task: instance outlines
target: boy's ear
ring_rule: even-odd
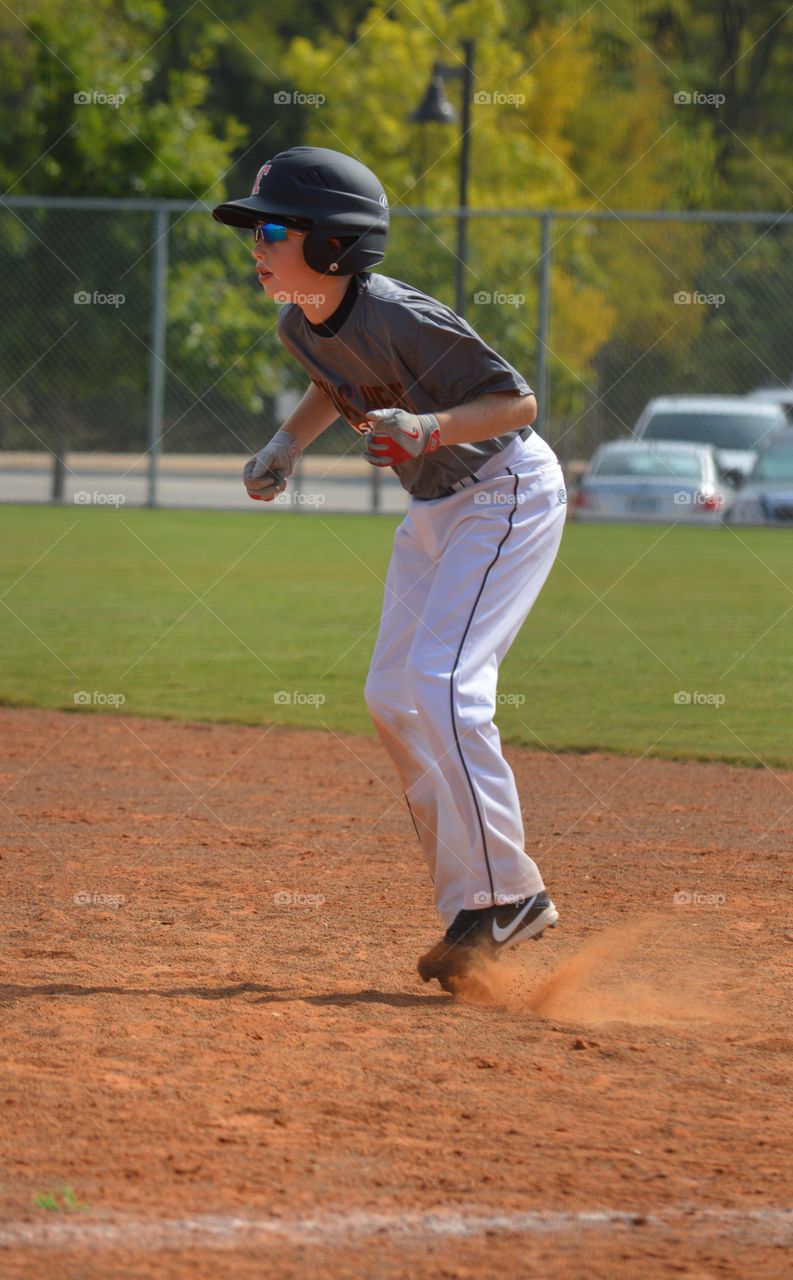
[[[342,246],[342,240],[337,237],[330,237],[328,241],[329,246],[335,250],[339,250]]]

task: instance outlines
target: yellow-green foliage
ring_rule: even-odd
[[[462,38],[476,38],[469,205],[474,209],[564,209],[580,211],[674,206],[676,186],[693,190],[709,156],[706,141],[688,138],[681,158],[682,131],[663,63],[638,40],[629,43],[617,75],[603,67],[604,22],[619,30],[618,18],[594,10],[572,25],[569,18],[548,19],[516,39],[504,0],[473,0],[447,6],[436,0],[417,0],[408,7],[399,0],[394,6],[373,5],[365,15],[351,44],[332,34],[292,40],[282,64],[295,88],[324,96],[326,102],[308,115],[307,141],[353,153],[377,171],[396,211],[403,205],[450,209],[458,203],[459,127],[411,124],[407,117],[422,98],[434,61],[460,62]],[[557,403],[573,410],[583,405],[593,356],[619,328],[649,344],[670,330],[669,300],[696,272],[700,253],[697,234],[688,235],[683,276],[663,245],[670,233],[649,224],[611,225],[572,220],[555,224],[552,346]],[[484,336],[525,367],[534,361],[539,249],[538,223],[514,219],[470,221],[469,294],[485,289],[524,297],[521,304],[477,309],[471,317]],[[404,228],[394,218],[394,246],[384,268],[452,302],[454,226],[423,213],[423,227]],[[691,326],[702,322],[690,311],[672,331],[673,341],[688,342]],[[449,82],[448,96],[459,107],[459,87]],[[614,287],[627,277],[633,281],[630,292]]]

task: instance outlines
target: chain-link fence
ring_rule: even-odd
[[[302,391],[307,379],[276,340],[277,308],[265,301],[252,269],[250,238],[215,223],[206,209],[186,202],[16,198],[0,201],[0,262],[7,315],[0,342],[0,497],[70,498],[90,458],[94,475],[121,475],[133,485],[131,501],[164,502],[162,486],[168,477],[193,478],[191,504],[225,505],[212,488],[220,476],[239,487],[239,461],[263,445]],[[744,393],[760,385],[788,384],[793,372],[793,214],[472,211],[469,216],[466,316],[483,338],[525,374],[539,394],[538,428],[566,462],[588,457],[597,443],[629,432],[646,400],[658,394]],[[454,295],[456,210],[395,209],[385,271],[453,304]],[[399,504],[397,483],[359,462],[361,439],[340,421],[311,446],[303,466],[304,490],[325,480],[340,483],[353,507],[389,509]]]

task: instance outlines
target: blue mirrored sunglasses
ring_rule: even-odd
[[[263,239],[268,244],[283,241],[287,238],[288,227],[271,223],[265,223],[254,227],[254,239],[256,243]]]

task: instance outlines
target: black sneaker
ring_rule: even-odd
[[[418,973],[426,983],[435,977],[446,990],[454,990],[448,980],[464,978],[479,958],[496,958],[500,953],[529,938],[539,939],[546,928],[555,927],[558,920],[558,911],[544,890],[528,899],[522,899],[510,904],[477,909],[462,909],[447,929],[445,936],[418,961]]]

